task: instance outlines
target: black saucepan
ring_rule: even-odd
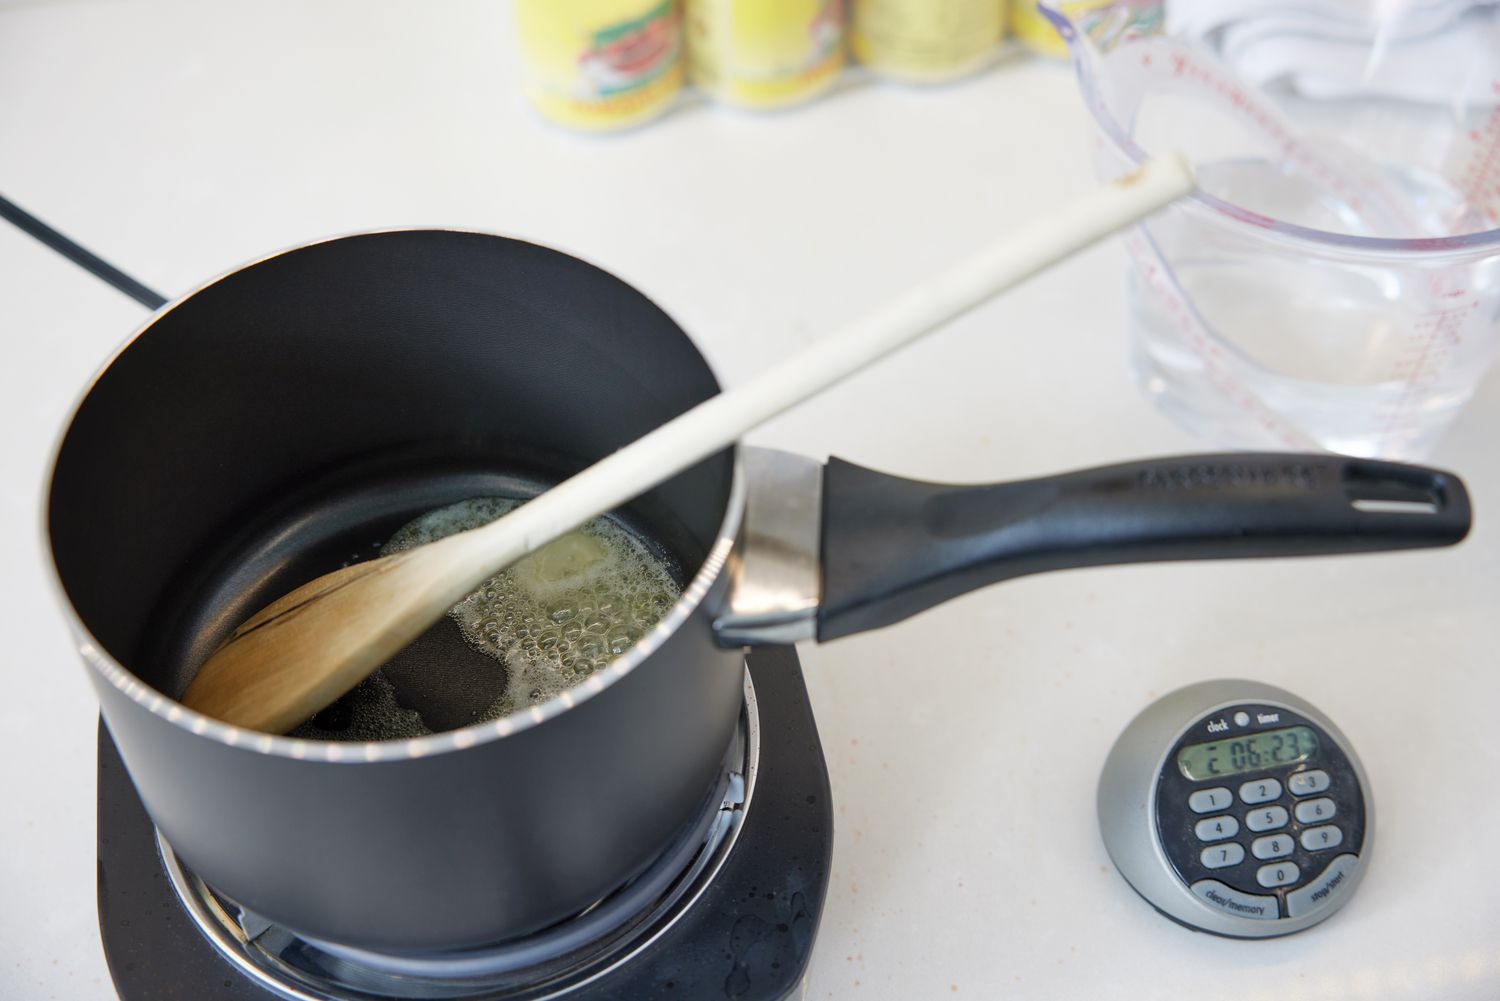
[[[957,594],[1007,577],[1072,566],[1170,559],[1294,555],[1439,546],[1459,541],[1469,526],[1468,500],[1457,477],[1416,467],[1315,455],[1229,455],[1156,460],[1020,483],[957,487],[907,481],[851,465],[741,449],[722,452],[661,485],[620,515],[677,562],[686,588],[661,625],[581,687],[523,714],[412,740],[357,743],[299,741],[234,730],[176,704],[197,663],[239,620],[283,591],[365,553],[415,513],[475,494],[526,495],[623,445],[717,391],[716,380],[692,342],[662,310],[613,276],[561,253],[507,238],[462,232],[408,230],[317,243],[251,264],[159,310],[86,391],[58,447],[46,512],[57,577],[108,725],[149,813],[179,857],[207,882],[252,910],[317,940],[415,954],[502,942],[568,917],[642,870],[700,811],[717,778],[743,702],[740,643],[835,637],[892,623]],[[462,724],[473,657],[450,624],[439,624],[392,667],[434,726]]]

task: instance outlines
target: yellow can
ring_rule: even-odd
[[[1004,0],[854,0],[850,31],[853,54],[857,60],[879,76],[911,82],[930,83],[947,81],[970,73],[986,64],[1004,31]]]
[[[719,101],[746,108],[767,109],[800,103],[822,92],[834,82],[844,63],[844,0],[686,0],[687,59],[690,82]]]
[[[658,115],[673,103],[683,83],[680,15],[674,0],[516,0],[516,20],[522,57],[525,93],[536,108],[546,117],[573,128],[604,131],[629,127]]]

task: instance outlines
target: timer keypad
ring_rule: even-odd
[[[1183,882],[1200,899],[1229,914],[1273,919],[1302,915],[1342,892],[1348,867],[1355,862],[1363,837],[1363,801],[1343,753],[1320,732],[1308,734],[1317,750],[1285,764],[1270,760],[1235,774],[1239,761],[1227,768],[1224,756],[1207,765],[1192,757],[1194,743],[1219,742],[1231,755],[1236,752],[1234,732],[1221,738],[1222,722],[1217,731],[1189,733],[1178,741],[1189,764],[1179,764],[1175,749],[1168,759],[1158,791],[1158,825],[1182,832],[1164,844]],[[1228,770],[1220,785],[1203,788],[1203,768]],[[1308,724],[1294,714],[1284,712],[1277,726],[1306,728]],[[1254,729],[1246,731],[1243,747],[1253,748]],[[1194,844],[1190,857],[1184,850]]]
[[[1257,837],[1249,843],[1249,853],[1254,859],[1263,861],[1289,858],[1298,843],[1308,852],[1336,848],[1343,843],[1343,831],[1333,823],[1303,829],[1298,837],[1285,833]],[[1240,833],[1240,821],[1234,814],[1225,814],[1198,820],[1194,826],[1194,835],[1203,842],[1224,842]],[[1200,854],[1200,863],[1207,869],[1220,870],[1237,866],[1246,860],[1245,846],[1237,842],[1210,844]],[[1241,783],[1237,796],[1242,803],[1258,805],[1283,797],[1283,784],[1275,778],[1263,776]],[[1290,818],[1285,806],[1273,805],[1244,812],[1244,826],[1251,832],[1277,831],[1287,827]],[[1260,866],[1255,872],[1255,881],[1264,888],[1291,886],[1299,881],[1302,872],[1296,864],[1285,862]],[[1335,818],[1338,808],[1331,797],[1320,797],[1315,799],[1302,798],[1294,804],[1293,813],[1299,823],[1317,823]],[[1289,777],[1288,787],[1295,797],[1328,790],[1331,782],[1326,772],[1318,770],[1313,772],[1298,772]],[[1189,808],[1198,813],[1219,807],[1228,797],[1228,789],[1220,787],[1208,790],[1198,790],[1189,795]]]

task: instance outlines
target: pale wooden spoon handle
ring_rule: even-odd
[[[189,708],[248,728],[281,731],[302,722],[376,669],[483,580],[531,552],[735,442],[746,431],[871,364],[949,320],[1067,256],[1152,213],[1191,190],[1192,175],[1182,157],[1156,157],[1136,172],[1012,233],[946,273],[926,281],[740,386],[705,401],[492,523],[413,550],[339,571],[339,580],[318,579],[278,601],[245,624],[204,664],[182,700]]]

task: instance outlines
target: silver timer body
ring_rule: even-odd
[[[1184,925],[1221,935],[1245,938],[1273,937],[1300,931],[1327,918],[1348,900],[1362,877],[1373,841],[1375,815],[1364,770],[1344,735],[1315,708],[1286,690],[1253,681],[1220,679],[1179,689],[1147,707],[1121,733],[1105,762],[1098,793],[1098,813],[1105,847],[1124,878],[1153,906]]]

